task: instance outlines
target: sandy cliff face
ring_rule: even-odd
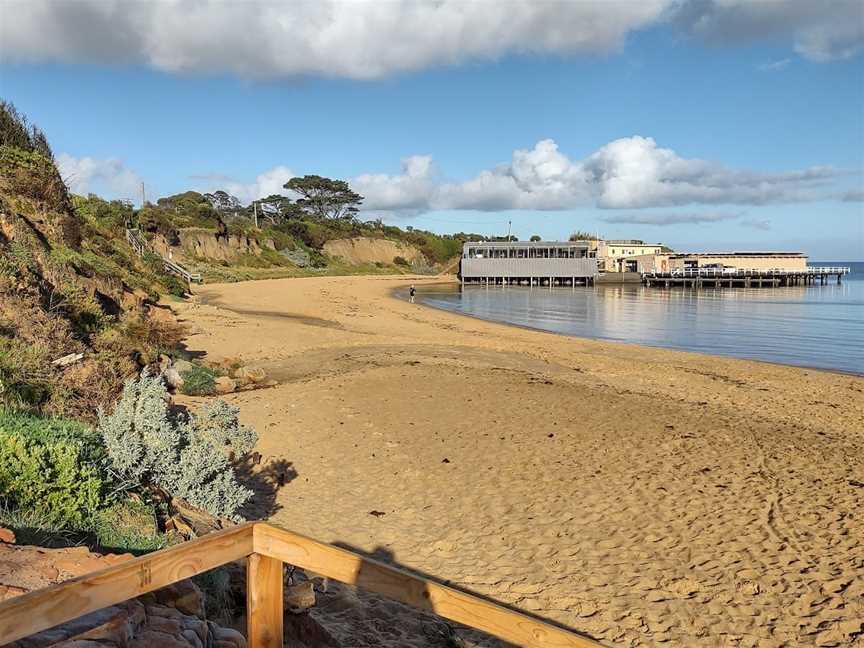
[[[185,228],[178,231],[180,246],[170,246],[168,242],[163,236],[157,236],[152,243],[155,250],[164,255],[168,255],[169,249],[180,258],[193,258],[230,261],[247,254],[256,255],[261,253],[263,249],[274,249],[272,241],[267,240],[262,242],[247,236],[236,234],[231,234],[219,236],[217,230],[202,228]]]
[[[364,237],[350,239],[340,239],[329,241],[324,245],[324,252],[333,257],[339,257],[348,263],[357,264],[378,262],[392,264],[395,257],[399,256],[410,262],[425,260],[419,249],[410,245],[383,239]]]

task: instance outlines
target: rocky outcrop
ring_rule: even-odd
[[[200,589],[190,580],[186,580],[129,601],[102,609],[69,622],[12,643],[8,648],[246,648],[246,639],[235,630],[219,626],[206,618],[204,597]],[[132,555],[102,555],[91,552],[85,547],[54,549],[31,546],[21,546],[0,542],[0,601],[39,589],[131,559]],[[14,534],[0,532],[0,538],[14,540]]]
[[[323,248],[324,252],[332,257],[338,257],[351,264],[376,263],[393,264],[396,257],[401,257],[410,263],[418,262],[425,263],[425,258],[419,249],[411,245],[391,240],[366,237],[339,239],[328,241]]]

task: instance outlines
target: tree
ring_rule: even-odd
[[[580,230],[576,230],[569,236],[569,241],[579,241],[584,240],[593,241],[598,240],[598,236],[594,234],[588,232],[584,232]]]
[[[300,206],[285,196],[277,194],[270,195],[257,201],[259,217],[267,218],[275,224],[292,218],[301,216],[304,212]]]
[[[538,242],[542,240],[541,237],[541,236],[535,234],[530,237],[530,241],[533,242]]]
[[[238,198],[222,190],[218,190],[211,194],[210,193],[204,194],[204,198],[209,202],[212,207],[218,211],[226,211],[235,212],[241,209],[241,204]]]
[[[351,190],[347,182],[339,180],[335,180],[315,175],[293,178],[282,186],[287,189],[303,196],[295,202],[305,211],[321,219],[344,219],[351,220],[355,218],[364,197]]]

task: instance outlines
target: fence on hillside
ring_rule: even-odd
[[[283,571],[286,564],[379,594],[484,632],[510,643],[528,648],[598,648],[599,643],[536,617],[510,609],[486,599],[438,583],[385,563],[260,522],[250,522],[137,558],[40,590],[12,598],[0,603],[0,645],[21,639],[95,611],[147,593],[243,558],[247,560],[247,635],[250,648],[283,648]]]

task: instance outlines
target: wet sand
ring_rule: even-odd
[[[486,322],[407,303],[390,295],[404,277],[329,277],[201,286],[197,304],[180,308],[194,330],[187,345],[214,360],[233,357],[264,368],[279,386],[228,396],[260,434],[259,448],[266,460],[290,461],[289,481],[271,500],[261,497],[258,513],[287,528],[364,551],[570,626],[611,646],[862,646],[864,611],[864,378],[755,362],[561,336]],[[365,618],[363,634],[352,645],[435,646],[401,607],[377,600],[363,606],[346,594],[331,610],[346,620]]]

